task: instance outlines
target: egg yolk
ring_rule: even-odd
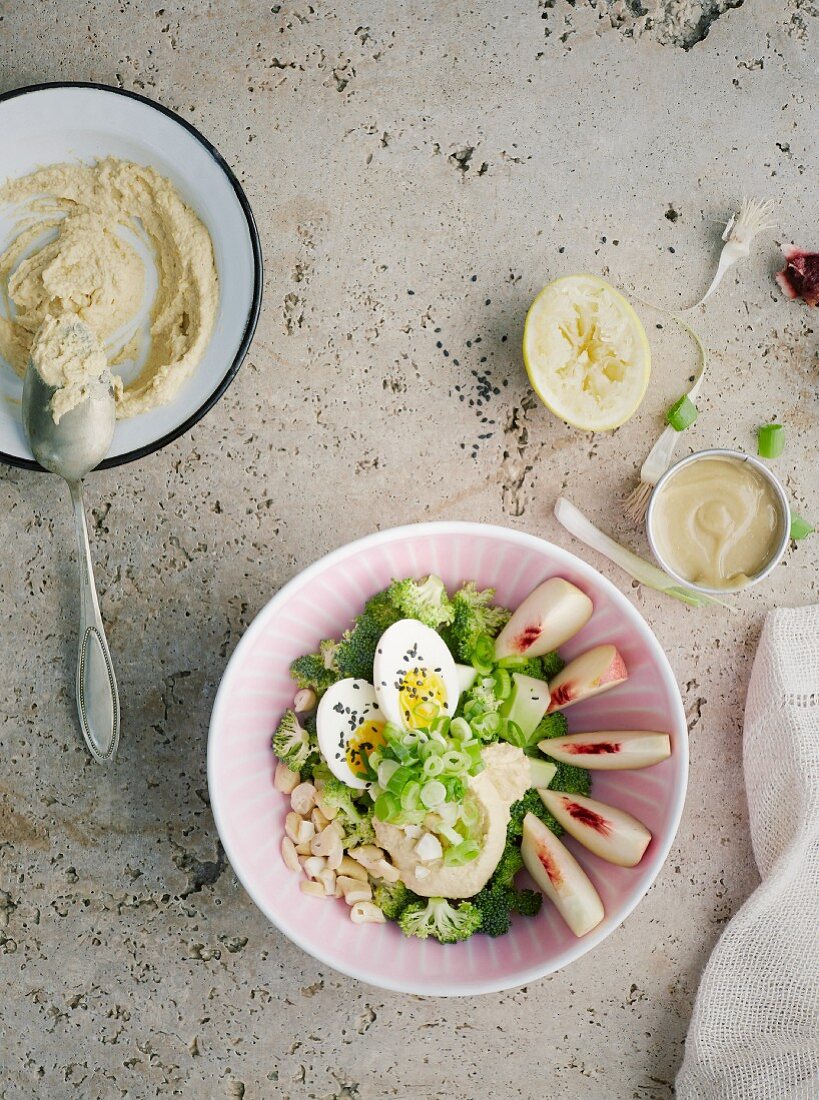
[[[346,748],[346,761],[353,774],[359,778],[367,779],[366,757],[374,748],[385,746],[384,729],[385,723],[379,721],[367,720],[358,727],[348,742]]]
[[[443,679],[434,670],[416,667],[405,674],[401,681],[399,692],[399,701],[401,712],[405,725],[409,729],[428,729],[445,708],[447,699],[446,691]]]

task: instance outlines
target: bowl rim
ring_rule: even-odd
[[[247,225],[253,258],[253,283],[251,299],[243,333],[235,355],[229,367],[214,390],[191,415],[169,432],[150,443],[102,461],[96,469],[105,470],[136,461],[164,448],[194,427],[219,401],[234,379],[247,354],[257,326],[261,310],[263,279],[263,263],[260,236],[249,201],[238,179],[219,151],[198,129],[176,112],[159,102],[127,89],[89,81],[54,81],[37,83],[12,89],[0,95],[0,104],[25,95],[59,89],[81,89],[113,94],[137,101],[170,118],[190,133],[205,149],[228,180],[239,203]],[[42,473],[47,473],[38,462],[0,451],[0,461],[15,467]]]
[[[745,591],[767,578],[781,562],[790,542],[791,513],[789,500],[782,484],[776,474],[757,457],[735,449],[727,448],[704,448],[681,458],[667,469],[653,487],[646,512],[645,525],[647,538],[654,557],[662,569],[681,584],[695,591],[710,595],[727,596]],[[714,457],[732,458],[744,464],[749,463],[765,478],[774,491],[780,508],[782,521],[782,533],[776,550],[766,565],[744,584],[733,588],[719,588],[703,585],[685,578],[672,566],[659,550],[654,533],[654,517],[659,494],[681,468]]]
[[[575,554],[535,535],[493,524],[470,521],[432,521],[398,526],[374,532],[328,552],[285,583],[257,613],[235,647],[227,663],[215,697],[208,730],[207,753],[207,783],[212,814],[226,856],[240,884],[263,915],[296,946],[331,969],[376,988],[418,996],[467,997],[515,989],[549,975],[586,954],[615,931],[645,897],[666,861],[680,825],[687,790],[689,757],[688,726],[677,681],[664,650],[640,612],[612,582]],[[265,905],[240,868],[231,846],[223,834],[219,787],[212,750],[228,695],[230,681],[236,674],[242,657],[281,605],[330,566],[374,545],[424,535],[495,536],[571,563],[574,568],[600,584],[617,603],[626,603],[634,617],[633,622],[656,659],[656,667],[671,692],[677,736],[681,780],[672,795],[670,828],[652,856],[652,867],[644,889],[619,912],[616,926],[593,930],[561,953],[556,960],[529,968],[510,983],[507,977],[476,982],[462,990],[431,980],[412,984],[383,977],[363,976],[359,968],[336,958],[306,940],[297,929],[286,927]]]

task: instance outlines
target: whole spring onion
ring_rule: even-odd
[[[803,539],[814,532],[814,527],[801,517],[792,512],[790,532],[790,538],[795,541]]]
[[[696,421],[698,414],[698,409],[688,395],[684,395],[667,410],[666,417],[667,423],[677,432],[684,431]]]
[[[770,423],[759,427],[757,434],[759,456],[768,459],[779,457],[783,452],[785,445],[785,431],[783,425],[776,423]]]
[[[713,596],[706,595],[681,584],[658,567],[646,561],[618,543],[596,527],[570,502],[560,496],[555,503],[554,513],[557,519],[571,534],[615,563],[641,584],[662,592],[691,606],[698,607],[710,604],[718,604],[731,611],[735,610],[731,605]]]

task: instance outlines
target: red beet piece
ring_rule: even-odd
[[[800,297],[810,306],[819,306],[819,252],[810,252],[791,246],[785,250],[786,265],[776,276],[776,280],[787,296],[793,299]]]

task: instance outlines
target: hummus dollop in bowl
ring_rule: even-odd
[[[437,996],[475,995],[521,986],[565,966],[589,952],[616,929],[644,897],[668,855],[681,817],[688,769],[687,730],[679,690],[662,648],[637,610],[609,581],[575,556],[535,536],[490,525],[446,522],[423,524],[380,532],[337,550],[305,569],[274,595],[251,624],[229,661],[215,700],[208,741],[208,785],[212,809],[225,852],[241,884],[275,928],[321,962],[371,985],[410,993]],[[625,869],[605,862],[568,839],[566,843],[593,878],[606,909],[604,921],[578,940],[547,901],[536,918],[514,919],[510,933],[495,939],[480,934],[456,945],[406,938],[394,923],[353,925],[343,902],[306,896],[279,856],[289,799],[272,786],[276,763],[270,735],[294,698],[289,663],[325,638],[338,636],[361,610],[366,599],[398,577],[438,574],[449,588],[473,579],[480,587],[495,587],[497,602],[515,608],[535,586],[552,576],[565,578],[589,595],[595,608],[590,620],[560,651],[569,660],[596,645],[615,644],[629,668],[631,677],[614,692],[579,702],[571,708],[571,730],[643,728],[669,731],[673,753],[661,763],[638,771],[595,772],[593,796],[640,817],[653,835],[640,866]],[[477,793],[489,844],[503,837],[508,803],[520,793],[514,755],[502,750],[481,775]],[[648,951],[663,938],[657,894],[632,918],[630,940]],[[484,871],[479,863],[461,892],[468,896]],[[440,887],[454,897],[459,885],[447,880]],[[402,852],[393,845],[393,860],[402,862]]]
[[[108,356],[117,398],[117,427],[105,467],[133,461],[163,446],[193,426],[222,396],[241,365],[253,335],[261,303],[262,269],[260,245],[251,210],[238,180],[213,146],[185,120],[160,105],[135,94],[94,84],[51,84],[13,90],[0,98],[0,122],[5,146],[0,181],[0,419],[0,460],[37,469],[22,427],[20,400],[23,375],[39,325],[64,315],[77,316],[96,332]]]

